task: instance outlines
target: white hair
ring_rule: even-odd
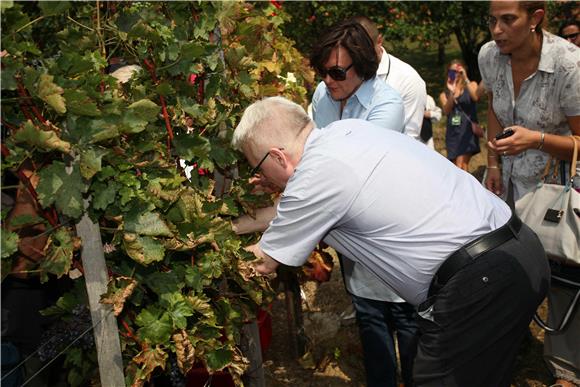
[[[272,147],[282,147],[286,149],[294,148],[297,137],[306,126],[311,122],[310,118],[301,106],[283,97],[276,96],[265,98],[250,105],[245,111],[239,123],[234,132],[232,142],[232,146],[237,149],[242,151],[259,152]]]

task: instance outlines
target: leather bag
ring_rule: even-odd
[[[574,144],[573,158],[570,167],[570,175],[565,185],[549,184],[544,182],[554,165],[553,177],[557,175],[557,160],[553,164],[553,158],[549,159],[540,182],[535,190],[525,195],[515,203],[516,212],[523,222],[527,224],[539,237],[549,258],[567,265],[580,266],[580,194],[573,186],[573,179],[576,174],[576,168],[578,156],[578,141],[574,136],[570,136]]]

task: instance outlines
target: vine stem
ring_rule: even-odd
[[[43,17],[45,16],[41,16],[37,18],[21,27],[13,33],[15,34],[18,33],[23,30],[30,26],[31,25],[45,18]]]
[[[167,144],[168,152],[168,156],[172,155],[170,154],[170,145],[173,138],[173,132],[169,118],[167,107],[165,99],[163,95],[159,95],[160,101],[162,108],[162,113],[164,118],[165,124],[168,134]],[[149,72],[152,79],[155,84],[158,84],[158,79],[156,73],[155,66],[152,60],[144,59],[144,64]]]

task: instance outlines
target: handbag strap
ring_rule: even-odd
[[[576,173],[578,154],[578,140],[580,140],[580,136],[571,135],[570,137],[573,142],[573,154],[570,166],[570,178],[569,182],[571,182]],[[556,178],[558,174],[557,170],[558,160],[554,156],[550,155],[543,173],[541,177],[541,181],[545,181],[545,178],[549,175],[552,164],[552,161],[555,160],[553,175],[552,177]]]

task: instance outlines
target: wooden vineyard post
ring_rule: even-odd
[[[306,342],[303,321],[300,286],[296,272],[283,268],[278,273],[283,284],[285,297],[287,324],[288,322],[288,333],[292,344],[293,354],[296,358],[302,357],[306,351]]]
[[[255,320],[245,324],[242,328],[242,339],[240,344],[240,348],[242,352],[248,359],[250,363],[249,369],[244,376],[244,384],[250,387],[265,387],[265,378],[262,363],[263,362],[261,349],[261,345],[258,325]]]
[[[122,357],[117,322],[112,310],[112,305],[107,305],[100,303],[100,296],[107,291],[108,273],[104,257],[99,227],[90,220],[89,216],[85,213],[80,221],[76,226],[77,233],[82,240],[82,261],[92,320],[94,327],[94,334],[98,359],[101,386],[119,387],[125,386]]]

